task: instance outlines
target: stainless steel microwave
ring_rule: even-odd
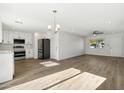
[[[25,44],[25,39],[14,39],[14,44]]]

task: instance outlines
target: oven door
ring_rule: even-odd
[[[14,51],[14,56],[15,60],[25,59],[25,53],[26,55],[25,51]]]

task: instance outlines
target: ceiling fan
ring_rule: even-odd
[[[95,30],[97,31],[94,31],[92,32],[93,36],[100,35],[101,34],[105,34],[103,32],[99,31]]]

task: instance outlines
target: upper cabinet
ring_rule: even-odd
[[[25,39],[25,44],[32,44],[32,33],[23,32],[11,31],[4,31],[3,34],[3,43],[6,44],[13,44],[14,39]]]
[[[25,33],[23,32],[14,32],[10,31],[13,33],[13,38],[16,39],[25,39]]]
[[[30,34],[26,33],[25,35],[26,39],[25,37],[26,43],[27,44],[32,44],[32,37],[33,37],[31,33]]]
[[[0,42],[1,44],[3,39],[2,36],[2,23],[0,21]]]
[[[13,36],[14,36],[12,32],[10,31],[3,31],[3,43],[6,44],[13,44]]]
[[[3,43],[6,44],[13,44],[13,36],[14,36],[12,32],[10,31],[4,31],[3,34]]]

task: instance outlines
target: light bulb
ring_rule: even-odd
[[[52,27],[51,25],[48,25],[48,29],[49,31],[53,28]]]
[[[93,34],[94,38],[96,35],[97,34]]]
[[[59,31],[60,30],[60,26],[61,25],[57,24],[55,30],[55,31]]]

